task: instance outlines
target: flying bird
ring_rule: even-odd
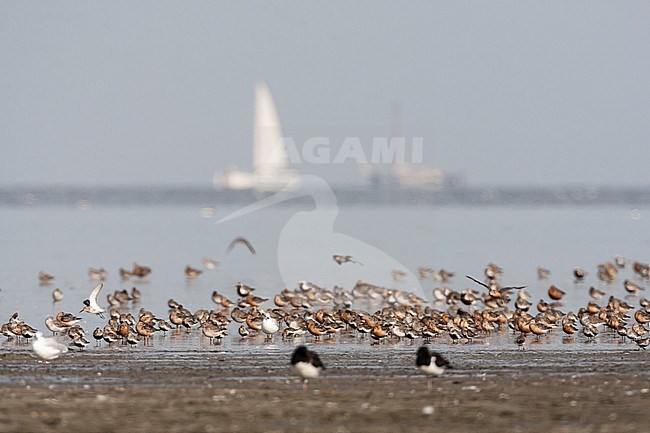
[[[285,287],[290,287],[307,276],[312,275],[320,275],[320,285],[333,287],[334,285],[352,287],[360,279],[386,285],[393,283],[387,270],[396,269],[406,269],[404,265],[398,262],[384,251],[351,236],[337,232],[334,228],[339,210],[336,196],[328,183],[318,176],[302,175],[287,184],[285,188],[274,194],[236,211],[215,223],[220,224],[283,202],[300,197],[309,197],[314,203],[313,209],[293,212],[281,230],[277,245],[277,265]],[[323,265],[329,263],[333,266],[332,254],[336,251],[354,253],[354,257],[362,257],[365,266],[353,269],[338,269],[342,272],[323,272]],[[424,297],[420,281],[415,274],[409,272],[406,280],[401,284],[409,287],[419,296]]]
[[[250,242],[245,238],[241,236],[238,236],[230,243],[226,251],[228,253],[230,253],[237,244],[242,244],[252,253],[250,254],[256,255],[256,252],[254,248]]]
[[[88,299],[83,301],[84,307],[80,312],[86,312],[99,315],[101,319],[105,318],[103,314],[106,310],[100,307],[97,302],[97,298],[99,293],[103,287],[103,283],[94,288]]]
[[[333,258],[336,263],[340,265],[350,262],[351,263],[355,263],[363,266],[363,264],[355,259],[355,258],[349,255],[333,255]]]

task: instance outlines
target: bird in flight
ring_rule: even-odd
[[[226,251],[228,253],[230,253],[234,247],[238,244],[242,244],[252,253],[250,254],[256,255],[256,252],[254,248],[250,242],[245,238],[241,236],[238,236],[230,243]]]
[[[363,266],[363,264],[355,259],[355,258],[349,255],[333,255],[333,258],[336,263],[340,265],[350,262],[351,263],[355,263]]]
[[[97,298],[99,293],[103,287],[103,283],[95,288],[90,294],[89,298],[83,301],[84,307],[80,312],[86,312],[99,315],[101,319],[105,318],[103,314],[106,310],[100,307],[97,302]]]

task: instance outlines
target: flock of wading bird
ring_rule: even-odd
[[[614,261],[598,264],[596,272],[597,279],[609,288],[615,288],[621,272],[631,268],[632,272],[622,285],[628,295],[621,299],[593,286],[588,289],[591,300],[576,311],[562,312],[562,299],[566,293],[553,284],[547,289],[548,300],[541,299],[534,305],[525,286],[503,286],[500,282],[503,270],[492,262],[485,267],[483,281],[467,276],[479,288],[456,291],[447,287],[434,289],[431,303],[410,292],[383,287],[360,281],[352,288],[323,288],[305,281],[299,282],[296,288],[283,290],[272,297],[275,308],[268,306],[272,300],[254,295],[255,289],[239,282],[236,286],[236,298],[213,291],[213,307],[191,311],[175,300],[169,298],[167,314],[162,318],[143,307],[133,314],[143,295],[137,288],[118,290],[107,295],[108,311],[100,305],[99,297],[104,284],[100,283],[83,302],[82,312],[109,318],[105,326],[96,328],[91,335],[99,346],[102,342],[128,345],[151,344],[156,333],[166,337],[168,332],[193,332],[196,328],[213,343],[221,343],[235,321],[241,340],[264,334],[266,342],[278,337],[284,340],[331,339],[341,335],[354,339],[366,339],[366,334],[376,344],[386,341],[413,340],[457,343],[485,338],[497,332],[511,332],[513,341],[522,349],[528,338],[538,339],[553,332],[563,332],[566,336],[565,342],[573,340],[574,334],[583,335],[583,340],[594,341],[599,332],[628,341],[645,350],[650,340],[650,300],[640,296],[642,285],[650,280],[650,264],[616,257]],[[76,314],[62,311],[45,319],[45,325],[54,336],[49,338],[21,320],[17,312],[1,327],[4,335],[19,342],[33,338],[34,353],[45,361],[52,360],[71,349],[83,349],[90,343]],[[291,362],[303,379],[314,377],[323,366],[317,355],[302,346],[294,353]],[[440,375],[449,364],[442,356],[421,347],[415,362],[424,374]],[[119,269],[122,281],[146,278],[151,272],[151,268],[135,263],[131,269]],[[455,275],[451,272],[419,267],[420,279],[432,278],[446,285]],[[88,273],[91,280],[105,281],[109,276],[106,270],[90,268]],[[333,255],[337,264],[362,264],[351,256]],[[243,238],[236,238],[228,248],[242,243],[253,255],[256,250]],[[580,268],[573,268],[576,283],[584,280],[588,273]],[[189,266],[184,270],[188,278],[196,278],[202,271]],[[216,269],[219,263],[207,258],[203,260],[206,271]],[[539,280],[549,279],[550,271],[539,266],[537,274]],[[41,271],[39,278],[42,284],[50,284],[54,277]],[[51,293],[55,303],[62,299],[64,293],[58,288]],[[375,311],[371,312],[360,309],[358,305],[366,305]],[[393,270],[393,278],[400,279],[400,273]],[[295,366],[306,361],[309,365]]]

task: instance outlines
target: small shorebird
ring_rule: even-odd
[[[424,279],[431,277],[434,275],[435,271],[433,268],[423,266],[419,266],[418,269],[419,278]]]
[[[616,281],[618,274],[618,270],[614,263],[606,262],[608,263],[603,263],[598,265],[598,269],[597,274],[599,280],[610,283]]]
[[[82,318],[78,317],[77,317],[71,313],[66,313],[62,311],[56,315],[56,319],[64,324],[65,326],[70,327],[82,321]]]
[[[598,330],[597,326],[589,324],[585,325],[582,330],[583,335],[585,335],[589,341],[593,340],[598,334]]]
[[[416,360],[416,365],[421,373],[429,376],[428,383],[428,388],[430,391],[432,387],[431,378],[433,376],[441,376],[447,368],[453,368],[446,359],[445,359],[438,353],[429,351],[427,347],[423,346],[418,349]]]
[[[239,335],[243,338],[245,338],[249,336],[250,335],[250,331],[246,328],[246,326],[242,324],[239,328],[238,331]]]
[[[103,329],[99,327],[95,327],[97,328],[93,331],[93,337],[96,341],[96,345],[98,345],[100,344],[104,334],[103,331]]]
[[[202,259],[204,267],[208,270],[213,270],[217,268],[219,264],[219,262],[210,258],[206,257],[205,257]]]
[[[640,349],[646,350],[646,348],[650,343],[650,339],[648,338],[643,338],[639,339],[636,339],[635,342],[639,348]]]
[[[52,293],[53,302],[56,303],[62,300],[64,295],[63,296],[63,292],[58,288],[55,288]]]
[[[573,270],[573,274],[576,282],[582,281],[588,274],[586,271],[581,268],[577,267],[576,266]]]
[[[449,282],[450,279],[454,277],[455,273],[444,269],[440,269],[434,273],[434,279],[437,281],[445,283]]]
[[[68,327],[71,326],[66,324],[61,321],[56,319],[52,316],[48,316],[45,320],[45,324],[48,329],[54,334],[62,333],[67,331]]]
[[[605,294],[606,293],[592,286],[589,290],[589,295],[594,299],[601,299]]]
[[[524,347],[526,340],[525,334],[522,332],[516,337],[515,342],[520,350],[524,350]]]
[[[139,278],[143,278],[147,276],[152,272],[151,268],[147,267],[148,266],[139,265],[138,263],[134,263],[133,265],[131,274]]]
[[[45,284],[51,282],[55,277],[52,275],[48,274],[45,272],[41,271],[40,273],[39,271],[38,277],[40,282]]]
[[[122,280],[128,280],[131,278],[132,274],[133,273],[129,270],[123,268],[119,268],[119,273]]]
[[[635,312],[634,317],[636,321],[640,324],[643,324],[650,323],[650,313],[644,310],[639,309]]]
[[[308,379],[317,378],[319,375],[321,370],[325,370],[325,366],[321,361],[317,353],[309,350],[304,346],[299,346],[293,353],[291,359],[291,364],[296,374],[302,378],[303,382],[303,389],[306,390]]]
[[[258,307],[268,300],[267,298],[258,297],[251,294],[249,294],[244,300],[247,304],[254,307]]]
[[[503,272],[502,267],[501,269],[498,265],[491,263],[489,263],[486,267],[484,271],[485,276],[490,280],[494,280],[499,278]]]
[[[241,236],[238,236],[230,243],[226,251],[228,253],[230,253],[234,247],[238,244],[242,244],[249,250],[251,254],[256,255],[256,252],[254,248],[250,242],[245,238]]]
[[[638,262],[639,261],[634,261],[633,266],[633,271],[640,276],[644,278],[646,278],[650,277],[650,264]]]
[[[99,293],[103,287],[103,283],[94,288],[88,299],[83,301],[84,307],[80,312],[87,312],[91,314],[95,314],[99,315],[101,319],[105,318],[103,314],[106,310],[100,307],[97,302],[97,298]]]
[[[616,266],[620,269],[626,268],[629,264],[629,262],[628,260],[621,256],[616,256],[614,260]]]
[[[105,281],[108,277],[108,272],[103,268],[96,269],[91,267],[88,270],[88,274],[91,280],[98,281]]]
[[[407,273],[401,270],[400,270],[395,269],[391,271],[391,275],[394,281],[401,281],[405,279],[407,277]]]
[[[633,294],[640,290],[644,290],[646,289],[642,287],[630,280],[625,279],[624,283],[624,287],[627,292]]]
[[[240,282],[238,282],[236,286],[237,292],[239,296],[244,298],[248,296],[251,292],[255,290],[255,288],[250,287]]]
[[[158,330],[163,332],[163,335],[166,335],[166,332],[171,330],[172,329],[171,324],[166,321],[162,319],[158,319],[160,320],[157,320],[156,325],[158,326]]]
[[[565,315],[562,319],[562,328],[564,333],[568,335],[572,335],[574,334],[579,330],[577,326],[577,320],[573,319],[568,315]]]
[[[557,286],[553,285],[552,284],[548,290],[548,294],[551,299],[556,300],[560,300],[566,293],[558,288]]]
[[[203,271],[199,269],[194,268],[189,265],[187,265],[184,272],[187,277],[191,279],[198,277]]]
[[[358,261],[353,257],[349,255],[333,255],[333,259],[337,264],[341,265],[344,263],[355,263],[360,265],[364,265],[362,263]]]
[[[551,272],[549,270],[542,267],[537,267],[537,276],[539,280],[542,280],[547,279]]]
[[[54,338],[48,338],[44,337],[41,331],[35,333],[35,339],[32,345],[35,354],[44,360],[44,364],[46,365],[48,361],[58,358],[62,353],[66,353],[69,349],[66,346],[60,343]]]
[[[223,295],[219,294],[216,290],[212,293],[211,297],[212,301],[216,304],[220,305],[225,308],[227,309],[231,307],[233,303],[233,302]]]

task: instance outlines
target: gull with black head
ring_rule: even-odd
[[[104,317],[103,312],[104,314],[106,310],[100,307],[97,302],[97,298],[100,292],[103,287],[103,283],[97,286],[91,293],[88,299],[83,301],[84,307],[80,312],[87,312],[91,314],[99,315],[99,317],[103,319]]]

